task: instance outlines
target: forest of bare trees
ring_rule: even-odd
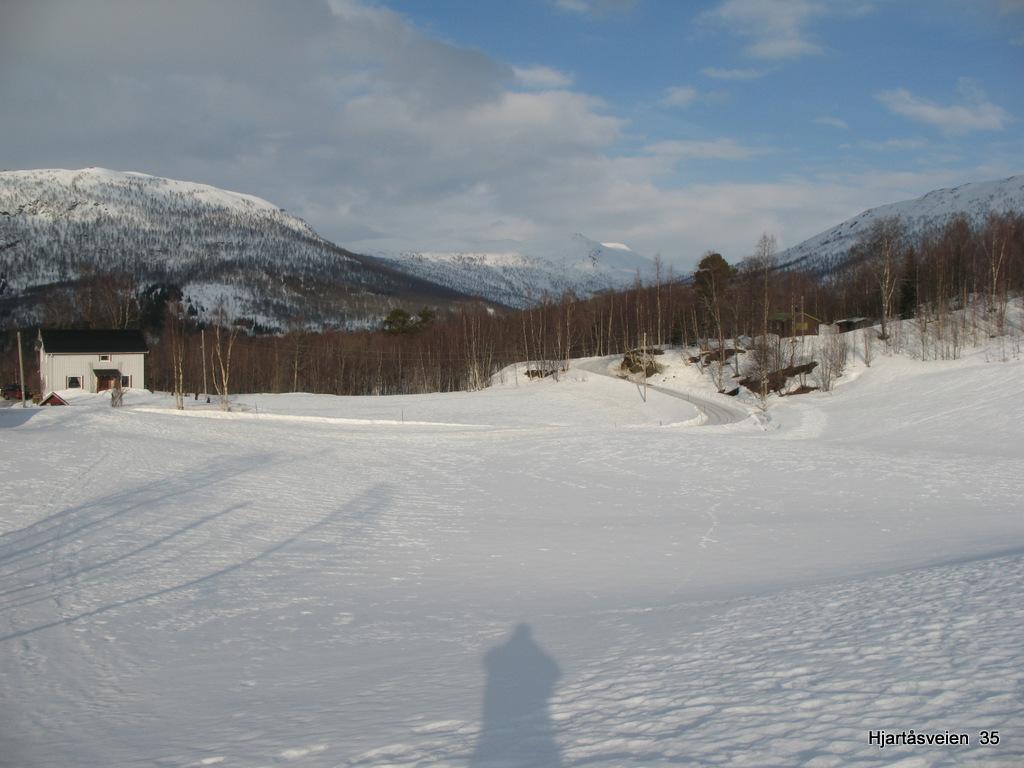
[[[865,360],[877,344],[903,344],[901,320],[914,317],[923,355],[938,358],[956,357],[971,332],[961,308],[981,305],[990,329],[1004,326],[1009,298],[1024,291],[1024,215],[995,213],[979,225],[958,217],[918,238],[909,238],[898,219],[881,220],[858,242],[845,266],[825,277],[776,266],[774,239],[765,235],[749,258],[730,265],[718,253],[705,254],[695,274],[580,299],[568,294],[520,311],[467,307],[456,313],[437,316],[427,308],[417,315],[393,314],[380,330],[259,333],[243,319],[200,322],[183,310],[173,287],[154,285],[140,287],[120,273],[98,274],[79,289],[61,297],[62,315],[81,327],[143,327],[152,343],[147,376],[152,388],[184,394],[299,391],[338,394],[391,394],[478,389],[506,364],[527,361],[536,375],[557,374],[569,358],[619,353],[642,344],[690,344],[718,350],[720,378],[730,340],[746,337],[752,346],[749,365],[758,372],[762,396],[769,372],[785,364],[770,339],[805,331],[808,320],[824,323],[855,316],[872,318],[882,329],[877,339],[864,338]],[[12,328],[3,351],[3,376],[12,379],[16,358]],[[36,334],[25,332],[28,343]]]

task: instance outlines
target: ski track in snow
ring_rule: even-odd
[[[633,384],[602,376],[610,361],[586,361],[557,382],[516,378],[479,393],[391,398],[245,396],[236,415],[194,407],[184,419],[155,396],[116,411],[87,399],[67,409],[0,409],[0,682],[0,766],[615,766],[1016,766],[1024,763],[1020,729],[1024,719],[1024,516],[1020,514],[1024,362],[925,364],[883,358],[836,393],[773,405],[765,430],[742,406],[705,395],[683,370],[671,369],[644,404]],[[867,744],[868,729],[970,732],[971,747],[876,747]],[[1005,733],[999,748],[977,744],[981,728]],[[691,422],[698,408],[707,428],[670,427]]]

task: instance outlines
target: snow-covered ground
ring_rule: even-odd
[[[483,392],[387,398],[338,398],[308,395],[239,396],[230,415],[194,401],[180,414],[166,397],[130,391],[125,408],[111,410],[103,397],[78,396],[67,409],[0,408],[0,766],[660,766],[1024,765],[1024,522],[1024,361],[988,362],[981,353],[941,364],[880,355],[869,368],[854,366],[835,391],[774,401],[766,415],[720,395],[673,350],[657,387],[646,392],[601,374],[606,361],[582,361],[557,381],[527,381],[513,369]],[[916,734],[968,733],[969,746],[873,746],[868,731],[910,731]],[[709,398],[735,419],[709,418],[702,404]],[[981,745],[982,730],[1001,732],[999,745]]]

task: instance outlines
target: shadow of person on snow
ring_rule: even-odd
[[[470,760],[470,768],[559,768],[562,764],[561,752],[554,738],[554,727],[548,711],[548,703],[560,675],[558,664],[533,640],[531,627],[524,623],[517,626],[506,642],[491,649],[484,655],[484,665],[487,675],[482,714],[482,728],[478,742]]]

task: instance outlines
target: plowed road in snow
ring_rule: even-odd
[[[699,426],[717,426],[741,422],[749,417],[749,413],[739,406],[691,393],[654,385],[647,384],[646,388],[669,396],[684,400],[690,403],[702,413],[704,418]],[[582,370],[615,379],[621,378],[608,372],[610,358],[600,358],[580,363],[575,366]],[[625,379],[621,379],[625,385],[636,383]]]

